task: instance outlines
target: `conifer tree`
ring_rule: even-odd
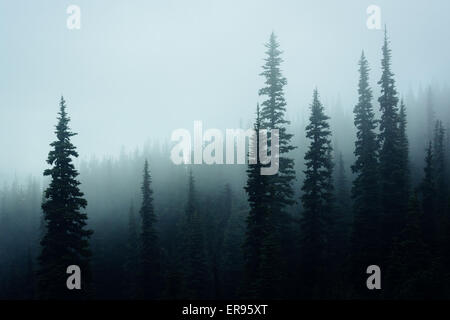
[[[141,233],[140,237],[141,242],[140,253],[140,277],[139,282],[141,286],[141,291],[140,293],[142,298],[154,300],[160,298],[162,281],[161,280],[161,254],[158,242],[158,237],[155,229],[156,217],[153,205],[153,191],[151,188],[151,178],[149,170],[148,161],[145,160],[143,175],[143,180],[141,188],[142,194],[142,202],[140,210],[141,222]]]
[[[259,95],[265,98],[261,105],[261,129],[268,129],[267,147],[272,150],[271,130],[275,129],[279,130],[279,168],[278,173],[267,177],[267,190],[269,201],[262,204],[267,210],[267,217],[265,231],[274,234],[267,234],[264,250],[265,264],[264,268],[266,272],[262,276],[266,279],[261,282],[265,287],[272,297],[277,294],[275,289],[283,287],[286,279],[282,279],[282,275],[286,274],[286,263],[289,252],[289,245],[292,241],[288,227],[290,218],[287,212],[287,207],[295,203],[292,183],[295,179],[294,160],[288,155],[294,148],[291,144],[292,134],[288,133],[286,127],[291,123],[285,118],[286,104],[284,93],[284,87],[288,82],[282,74],[281,67],[282,62],[280,46],[274,33],[272,33],[266,47],[266,56],[261,75],[265,81],[265,86],[259,90]],[[275,268],[283,271],[276,273],[271,272]],[[271,279],[280,276],[280,278]]]
[[[433,153],[434,161],[435,179],[437,191],[436,198],[436,208],[438,215],[442,218],[445,214],[447,207],[448,187],[446,171],[446,162],[445,155],[446,157],[445,142],[445,130],[440,120],[437,120],[435,125],[434,138],[434,144]]]
[[[344,159],[342,152],[339,152],[337,158],[337,164],[335,172],[335,195],[336,203],[334,208],[330,213],[331,218],[329,222],[329,228],[328,232],[329,236],[327,248],[327,258],[328,270],[327,274],[330,280],[334,285],[330,285],[327,291],[330,293],[327,297],[334,298],[341,293],[338,288],[344,286],[344,280],[342,276],[338,281],[336,278],[336,274],[342,273],[348,253],[348,249],[350,229],[352,218],[351,201]]]
[[[260,114],[261,128],[270,130],[275,129],[279,129],[279,138],[280,166],[278,174],[270,177],[272,197],[271,207],[275,213],[283,210],[286,206],[294,203],[293,196],[293,189],[291,182],[295,179],[294,160],[286,155],[295,148],[289,143],[293,135],[288,133],[286,127],[290,122],[285,119],[286,103],[284,96],[284,87],[288,82],[281,72],[281,64],[283,61],[281,57],[282,52],[279,48],[279,44],[273,32],[270,37],[269,42],[265,45],[267,49],[266,54],[265,63],[262,67],[264,71],[260,74],[265,78],[265,86],[258,93],[266,98],[263,102]],[[271,140],[269,133],[268,146],[270,147]]]
[[[435,248],[436,232],[437,228],[436,205],[436,189],[434,165],[433,152],[433,148],[430,140],[426,153],[424,172],[424,177],[422,181],[420,186],[420,190],[422,195],[422,210],[423,212],[421,224],[422,224],[424,231],[424,236],[425,241],[430,248]]]
[[[433,140],[435,121],[434,98],[433,93],[431,86],[430,86],[427,91],[426,102],[426,114],[427,126],[426,130],[427,136],[427,140],[429,141]]]
[[[247,183],[244,188],[247,194],[250,210],[246,220],[246,235],[244,244],[245,270],[245,282],[244,286],[245,295],[256,298],[258,289],[256,286],[260,272],[260,245],[263,241],[263,230],[266,211],[262,204],[268,200],[265,198],[267,186],[265,182],[265,176],[261,175],[261,169],[262,165],[259,158],[259,134],[261,127],[261,122],[259,105],[256,106],[256,120],[254,126],[255,134],[250,142],[251,146],[249,156],[249,162],[247,170]]]
[[[337,164],[337,168],[335,176],[335,180],[336,198],[339,202],[339,206],[344,212],[348,212],[348,208],[350,204],[349,190],[347,173],[346,171],[344,157],[342,152],[339,152]]]
[[[399,114],[397,91],[396,92],[394,76],[391,70],[391,52],[387,35],[387,31],[385,31],[384,42],[382,49],[383,54],[382,63],[382,76],[378,83],[381,87],[381,94],[378,100],[380,105],[381,117],[379,139],[381,146],[379,156],[380,178],[382,213],[383,211],[381,241],[383,246],[383,250],[387,251],[391,250],[392,242],[393,238],[401,231],[404,225],[404,204],[398,199],[403,199],[403,194],[404,188],[402,179],[405,168],[402,167],[402,151],[400,145]]]
[[[331,154],[332,149],[330,137],[331,133],[328,121],[329,117],[324,114],[324,109],[319,99],[317,88],[313,95],[313,101],[311,105],[311,112],[310,121],[306,128],[306,137],[311,141],[305,156],[306,168],[305,172],[305,177],[302,188],[303,194],[301,198],[303,206],[303,213],[300,222],[301,235],[300,246],[301,267],[300,276],[301,286],[306,297],[310,297],[317,293],[320,288],[320,280],[321,272],[324,267],[326,244],[329,239],[327,233],[333,208],[333,184],[332,182],[333,166]]]
[[[71,132],[68,125],[70,120],[66,112],[66,105],[63,97],[61,97],[58,121],[55,132],[57,139],[49,145],[53,148],[48,155],[47,163],[53,167],[44,171],[44,176],[51,176],[51,183],[45,191],[45,200],[42,206],[46,227],[44,236],[41,242],[42,250],[38,259],[40,264],[38,274],[38,294],[41,299],[60,299],[87,298],[90,293],[90,269],[89,262],[91,254],[88,239],[93,232],[86,229],[87,214],[80,211],[87,206],[87,201],[83,198],[83,194],[79,188],[80,182],[76,180],[78,173],[72,162],[72,157],[79,157],[75,147],[70,140],[76,133]],[[81,270],[81,290],[68,290],[66,286],[67,275],[66,270],[69,265],[78,265]]]
[[[354,152],[356,159],[352,167],[352,171],[355,176],[352,187],[353,208],[354,216],[353,227],[351,237],[351,247],[350,272],[356,294],[360,296],[367,293],[367,289],[364,282],[366,268],[378,261],[381,254],[380,246],[378,242],[380,234],[380,217],[378,159],[379,145],[376,134],[377,122],[372,104],[372,91],[369,85],[369,66],[363,51],[359,63],[359,71],[360,75],[358,93],[359,94],[358,103],[354,109],[354,123],[357,130]]]
[[[207,297],[209,286],[209,276],[206,262],[204,236],[203,231],[201,218],[197,207],[196,198],[195,183],[192,171],[189,172],[188,197],[185,213],[184,240],[184,247],[185,245],[183,266],[184,270],[183,274],[184,282],[184,298],[189,299],[203,299]]]
[[[400,105],[399,116],[399,168],[398,185],[400,189],[402,197],[397,200],[401,209],[400,210],[406,214],[408,211],[408,205],[410,197],[410,182],[409,143],[407,135],[407,122],[406,107],[402,98]]]
[[[44,237],[47,231],[46,228],[45,213],[42,209],[42,206],[45,202],[45,192],[46,191],[42,192],[41,203],[40,208],[41,206],[41,209],[39,221],[38,238],[41,239]]]
[[[132,202],[129,209],[128,218],[128,236],[127,255],[127,259],[125,265],[126,280],[125,287],[127,288],[126,297],[132,299],[137,297],[138,287],[138,281],[136,273],[139,268],[139,242],[138,227],[136,219],[133,204]]]
[[[268,194],[267,176],[261,174],[261,169],[263,166],[260,160],[260,139],[261,121],[259,105],[257,105],[256,118],[254,129],[255,134],[250,141],[251,147],[249,155],[249,162],[247,170],[247,182],[245,188],[248,198],[250,210],[246,220],[246,235],[244,245],[245,273],[244,294],[250,298],[256,298],[261,296],[261,290],[260,286],[261,282],[261,246],[266,241],[265,236],[265,232],[268,215],[267,201],[270,201]]]
[[[261,115],[261,129],[278,129],[280,136],[279,142],[280,152],[280,167],[279,174],[270,183],[281,186],[279,194],[273,200],[272,207],[282,209],[288,204],[293,204],[292,195],[293,191],[289,183],[294,179],[294,161],[285,155],[295,148],[289,144],[293,135],[286,132],[286,126],[291,123],[285,119],[286,103],[284,96],[284,87],[288,82],[281,72],[281,64],[283,61],[281,57],[282,52],[279,48],[279,44],[273,32],[270,37],[269,42],[265,45],[267,49],[266,54],[265,63],[262,67],[263,71],[260,75],[265,78],[265,86],[259,90],[259,95],[266,97],[262,104]],[[270,147],[271,141],[269,134],[268,144]]]

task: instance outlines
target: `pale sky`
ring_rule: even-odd
[[[372,4],[380,6],[382,25],[387,24],[393,51],[393,68],[400,92],[433,82],[448,85],[450,47],[448,39],[450,0],[409,1],[319,0],[314,1],[284,0],[269,1],[253,0],[151,1],[145,0],[0,0],[0,36],[2,42],[0,56],[0,184],[14,176],[39,175],[46,166],[45,161],[53,135],[60,94],[64,94],[72,120],[71,128],[80,134],[73,139],[82,159],[118,154],[123,145],[128,151],[140,147],[148,139],[169,139],[172,131],[178,128],[193,129],[193,120],[202,120],[205,127],[236,128],[242,118],[245,125],[252,119],[262,81],[259,75],[264,56],[264,44],[272,31],[276,32],[284,54],[283,71],[288,80],[286,91],[289,117],[307,110],[314,86],[318,87],[324,101],[332,101],[339,95],[344,109],[351,110],[356,100],[357,62],[363,48],[372,68],[371,79],[374,85],[379,78],[383,30],[368,30],[366,8]],[[66,26],[67,8],[71,3],[81,7],[81,30],[68,30]]]

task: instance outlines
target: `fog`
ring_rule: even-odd
[[[66,97],[73,130],[80,134],[73,139],[82,159],[88,160],[92,157],[117,156],[122,148],[130,152],[150,141],[168,141],[172,131],[178,128],[193,130],[193,120],[202,120],[205,128],[228,128],[249,127],[252,122],[259,89],[264,81],[259,75],[264,56],[264,44],[272,31],[276,32],[284,54],[283,72],[288,81],[286,88],[287,116],[292,120],[306,118],[313,88],[317,86],[327,109],[341,105],[343,114],[348,114],[351,122],[351,112],[356,102],[357,62],[363,49],[372,68],[371,77],[375,95],[380,94],[375,84],[379,77],[383,30],[369,30],[366,26],[368,1],[131,1],[18,1],[0,1],[0,35],[3,44],[0,53],[0,182],[11,182],[15,176],[22,180],[30,174],[39,177],[44,169],[49,144],[52,140],[60,95]],[[445,89],[448,85],[450,46],[444,33],[450,29],[450,21],[445,13],[450,11],[450,2],[435,1],[376,1],[381,10],[381,22],[387,25],[393,52],[393,67],[400,95],[415,94],[429,85]],[[81,8],[81,30],[69,30],[66,26],[67,8],[72,3]]]
[[[0,299],[309,299],[450,298],[450,86],[449,1],[326,1],[144,1],[138,0],[0,1],[0,160]],[[203,129],[216,128],[225,135],[225,129],[280,129],[280,171],[271,177],[260,174],[265,162],[224,165],[176,165],[170,158],[173,131],[184,128],[194,136],[194,121],[202,121]],[[375,263],[383,269],[385,292],[367,291],[365,268]],[[83,268],[83,290],[68,291],[65,285],[66,263]],[[69,5],[80,7],[80,29],[68,28]],[[369,28],[367,22],[372,13],[366,11],[373,3],[380,8],[380,28]],[[71,137],[65,126],[65,111],[70,119],[69,128],[78,135]],[[370,69],[364,69],[363,50]],[[71,141],[80,157],[73,157]],[[269,144],[278,145],[271,132]],[[256,136],[248,142],[256,146]],[[71,169],[70,155],[76,167]]]

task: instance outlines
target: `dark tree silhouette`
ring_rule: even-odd
[[[401,189],[400,191],[402,196],[401,201],[401,210],[406,213],[408,210],[408,206],[410,195],[410,173],[409,150],[409,143],[407,133],[407,120],[406,107],[402,98],[400,105],[399,116],[399,160],[398,160],[400,169],[398,179],[398,184]]]
[[[311,141],[305,156],[306,171],[304,171],[305,177],[302,188],[303,194],[301,198],[304,210],[300,222],[301,235],[300,246],[300,256],[301,262],[300,281],[303,293],[307,297],[314,297],[321,288],[321,279],[320,277],[323,273],[328,236],[329,227],[332,222],[331,220],[333,207],[333,183],[332,179],[333,169],[331,139],[330,141],[331,133],[328,121],[329,117],[325,115],[323,106],[319,100],[319,95],[316,88],[313,95],[313,101],[311,105],[311,115],[306,130],[306,137]]]
[[[258,298],[262,296],[262,284],[264,276],[261,269],[262,259],[262,246],[266,244],[267,240],[268,218],[268,211],[267,204],[270,200],[268,193],[268,180],[267,176],[261,174],[262,165],[260,159],[260,140],[261,122],[259,104],[256,113],[256,120],[254,126],[255,134],[250,142],[252,147],[249,156],[249,162],[247,170],[247,182],[245,189],[248,199],[250,210],[246,220],[246,235],[244,245],[245,273],[244,295],[251,298]]]
[[[58,139],[50,144],[52,148],[48,155],[47,163],[53,167],[44,171],[44,175],[51,177],[50,185],[45,191],[45,200],[42,206],[46,228],[46,232],[41,242],[42,250],[39,257],[38,286],[38,294],[41,299],[61,299],[84,298],[88,297],[90,292],[90,272],[89,259],[91,255],[88,240],[93,231],[86,229],[87,214],[79,212],[87,206],[87,201],[83,198],[83,194],[78,187],[80,183],[76,179],[78,173],[72,162],[72,157],[79,157],[75,147],[69,139],[76,134],[70,131],[68,124],[70,120],[66,112],[66,105],[63,97],[61,97],[59,115],[55,133]],[[81,270],[81,290],[69,290],[66,285],[67,276],[66,270],[69,265],[78,265]]]
[[[183,293],[185,299],[202,299],[207,298],[210,281],[205,252],[204,234],[203,230],[201,217],[197,208],[196,197],[195,183],[192,171],[189,174],[188,195],[188,199],[185,211],[184,238],[184,244],[183,278],[184,282]]]
[[[405,210],[405,203],[398,200],[404,197],[402,193],[405,189],[403,177],[405,176],[404,171],[408,169],[403,166],[403,151],[400,145],[400,134],[399,125],[400,121],[397,92],[395,86],[394,75],[391,70],[391,51],[388,40],[387,31],[385,31],[384,43],[382,49],[383,56],[382,61],[382,76],[378,83],[381,87],[381,94],[378,100],[380,105],[381,117],[379,138],[381,145],[379,157],[380,173],[381,200],[383,216],[382,219],[382,231],[381,238],[384,252],[390,252],[393,238],[398,235],[404,226]],[[378,264],[383,268],[381,261]]]
[[[156,299],[160,298],[162,281],[161,276],[161,254],[158,242],[158,237],[155,229],[156,217],[153,205],[153,192],[150,185],[151,183],[151,177],[149,171],[148,161],[146,159],[144,166],[142,188],[141,186],[142,196],[142,202],[140,210],[141,222],[141,236],[140,257],[141,261],[139,282],[141,286],[141,290],[140,294],[142,298],[149,299]]]
[[[126,277],[124,285],[127,290],[126,297],[132,299],[138,297],[138,279],[136,273],[137,270],[139,270],[139,242],[138,227],[135,214],[133,203],[131,202],[128,215],[128,234],[127,253],[126,262],[124,266],[125,272]]]
[[[426,243],[429,247],[434,249],[435,247],[437,225],[436,208],[436,188],[434,166],[433,153],[433,149],[432,144],[430,141],[426,153],[424,172],[424,177],[421,183],[420,188],[421,193],[422,197],[422,210],[423,212],[421,224],[424,230],[424,239]]]
[[[271,130],[275,129],[279,130],[279,168],[278,173],[267,177],[267,191],[270,196],[270,201],[261,204],[267,209],[267,220],[265,228],[267,235],[261,257],[264,258],[262,267],[266,270],[261,274],[264,278],[261,284],[264,288],[268,298],[278,296],[278,290],[284,293],[280,287],[284,287],[284,283],[289,280],[285,277],[289,252],[288,244],[292,242],[288,226],[291,219],[287,212],[287,207],[294,204],[294,193],[292,184],[295,179],[294,160],[289,157],[289,152],[295,149],[291,144],[292,134],[288,133],[286,127],[290,122],[285,118],[286,104],[284,93],[284,87],[288,82],[282,74],[281,65],[283,61],[276,36],[273,32],[265,46],[267,48],[265,62],[262,73],[260,75],[264,77],[265,86],[259,90],[259,95],[266,99],[262,102],[260,115],[261,129],[268,129],[267,147],[273,150]],[[274,268],[282,272],[273,272]]]
[[[447,207],[448,191],[447,172],[446,164],[445,131],[441,120],[437,120],[435,125],[434,138],[433,151],[435,180],[437,189],[436,200],[436,209],[441,221],[446,212]]]

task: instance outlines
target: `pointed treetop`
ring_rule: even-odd
[[[364,52],[364,51],[363,49],[360,57],[359,65],[365,64],[363,65],[368,65],[368,62]]]
[[[384,27],[384,43],[387,44],[389,43],[389,39],[387,31],[387,24],[385,24]]]
[[[314,102],[319,102],[320,95],[319,94],[317,86],[316,86],[313,91],[313,104],[314,106]]]
[[[267,62],[271,61],[270,62],[275,65],[279,65],[283,61],[281,57],[278,57],[284,52],[278,49],[280,45],[274,32],[271,33],[271,34],[268,42],[264,44],[267,49],[266,54],[269,56],[265,58],[266,63]]]
[[[150,177],[149,166],[148,159],[145,159],[144,166],[144,183],[147,183],[147,180],[150,181]]]
[[[260,107],[259,103],[257,103],[256,114],[256,122],[259,123],[260,121]]]
[[[273,32],[275,31],[272,31],[270,37],[270,43],[277,43],[277,37],[275,33]]]
[[[61,117],[61,118],[65,119],[67,114],[66,111],[66,101],[65,101],[63,96],[61,96],[60,103],[60,109],[59,114]]]
[[[382,48],[383,56],[383,60],[382,64],[383,68],[383,72],[386,71],[388,71],[389,75],[392,76],[394,75],[390,72],[390,67],[391,61],[390,63],[391,57],[391,50],[389,46],[390,43],[386,27],[385,28],[384,39],[384,43]]]
[[[386,26],[385,25],[384,36],[384,44],[383,49],[386,48],[388,48],[390,41],[389,42],[389,37],[388,35]]]

